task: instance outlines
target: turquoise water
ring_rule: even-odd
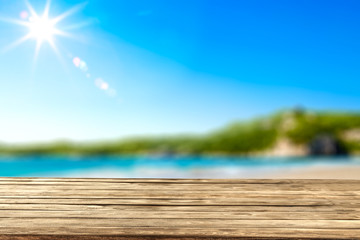
[[[81,157],[69,156],[24,156],[20,157],[6,156],[0,156],[0,176],[7,177],[112,177],[149,178],[247,178],[255,177],[258,178],[270,176],[275,173],[279,173],[312,167],[360,166],[360,157],[336,158],[271,158],[249,157],[174,157],[114,156]]]

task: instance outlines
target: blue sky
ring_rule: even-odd
[[[310,109],[327,110],[358,111],[360,107],[360,32],[359,1],[326,1],[296,0],[292,1],[194,0],[134,0],[130,1],[90,0],[86,2],[73,0],[51,0],[50,19],[82,3],[78,10],[56,25],[58,29],[70,33],[71,37],[55,36],[54,41],[58,54],[44,41],[38,55],[34,58],[36,39],[29,39],[11,50],[7,48],[10,44],[28,33],[29,28],[0,20],[0,141],[11,142],[47,141],[60,139],[83,140],[112,139],[135,135],[185,133],[201,133],[214,129],[234,120],[248,119],[282,109],[300,105]],[[25,1],[0,0],[0,19],[20,19],[20,13],[27,9]],[[45,0],[28,0],[37,13],[42,13],[46,4]],[[76,57],[87,63],[87,72],[75,67],[72,60]],[[99,89],[99,78],[107,84],[106,89]]]

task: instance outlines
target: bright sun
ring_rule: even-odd
[[[28,0],[24,0],[28,9],[20,12],[19,16],[22,20],[3,18],[0,15],[0,21],[10,22],[24,27],[28,30],[26,35],[13,42],[5,48],[0,50],[0,52],[5,52],[18,46],[27,41],[31,41],[36,42],[35,53],[33,62],[36,64],[38,55],[43,44],[47,44],[51,46],[58,58],[63,63],[62,55],[56,45],[56,37],[61,36],[70,37],[74,40],[74,36],[69,33],[64,31],[64,29],[71,30],[83,27],[92,22],[88,21],[72,24],[68,26],[63,26],[60,22],[73,14],[77,12],[85,6],[87,2],[79,4],[55,17],[49,16],[51,0],[46,0],[46,4],[43,12],[39,14],[36,12]],[[72,58],[73,64],[85,74],[88,79],[91,75],[88,71],[88,67],[85,61],[84,61],[78,57],[73,57],[71,53],[66,50],[68,57]],[[97,78],[95,81],[96,86],[102,90],[106,91],[109,96],[114,97],[116,94],[116,90],[110,87],[108,83],[101,78]]]
[[[46,16],[40,17],[34,16],[36,17],[31,17],[30,21],[29,22],[29,27],[31,38],[33,38],[37,40],[38,41],[52,41],[54,36],[58,30],[55,28],[55,24],[47,17]]]
[[[55,36],[59,35],[66,36],[70,36],[70,34],[60,30],[56,26],[57,24],[70,15],[76,12],[85,5],[83,4],[78,5],[58,16],[53,18],[49,18],[50,2],[52,0],[47,0],[46,5],[44,11],[41,15],[37,13],[27,0],[25,0],[29,11],[24,11],[20,13],[21,21],[17,20],[9,19],[4,20],[10,22],[27,27],[29,31],[27,35],[26,35],[14,42],[4,50],[6,50],[13,48],[26,41],[32,39],[36,41],[35,61],[43,43],[48,43],[54,50],[58,54],[59,54],[55,44]]]

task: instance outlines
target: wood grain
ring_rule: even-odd
[[[76,240],[155,239],[254,239],[360,239],[360,181],[352,180],[243,180],[231,179],[227,180],[217,179],[128,179],[32,178],[0,178],[0,240],[22,240],[26,239],[37,240],[53,239],[57,240],[72,239]]]

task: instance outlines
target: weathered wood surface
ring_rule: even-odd
[[[0,240],[13,240],[76,239],[80,240],[151,239],[267,239],[360,239],[360,181],[352,180],[237,180],[153,179],[90,179],[0,178]]]

